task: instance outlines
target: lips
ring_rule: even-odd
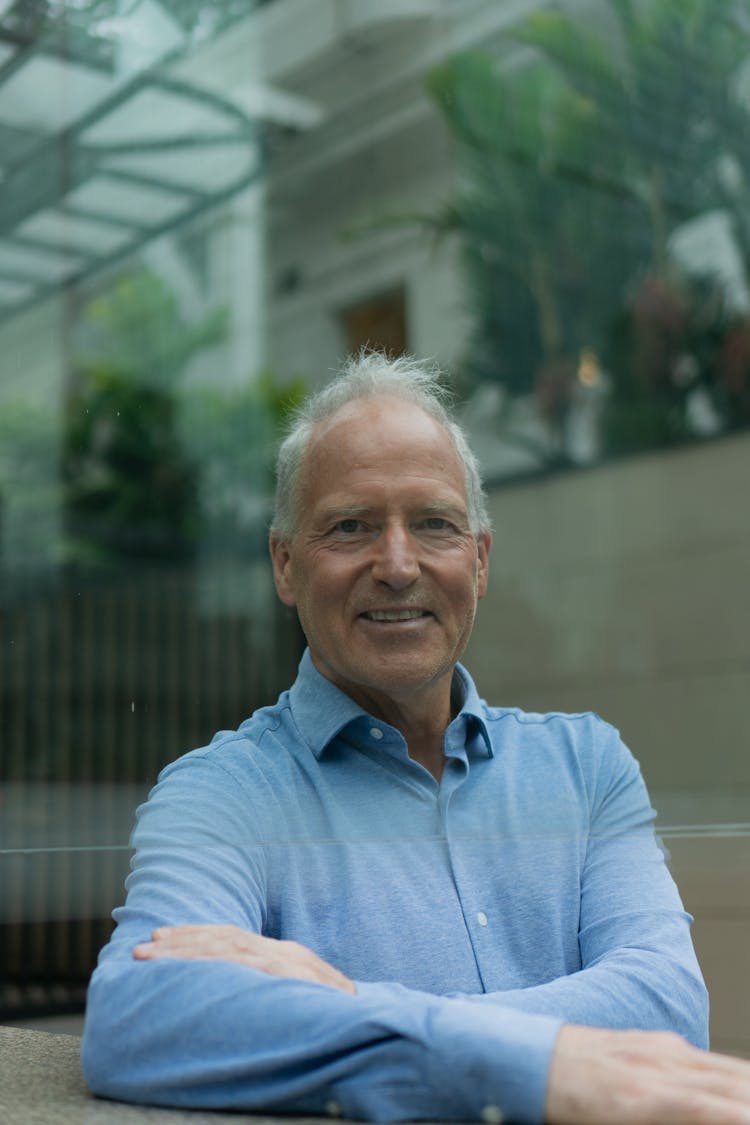
[[[402,609],[383,610],[375,609],[366,611],[359,615],[367,620],[378,622],[394,623],[415,620],[426,617],[431,616],[428,610],[417,608],[404,608]]]

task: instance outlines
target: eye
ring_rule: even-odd
[[[363,525],[361,520],[352,517],[340,520],[335,524],[333,530],[346,535],[354,534],[362,530]]]
[[[426,517],[423,521],[423,526],[425,530],[438,532],[443,531],[452,530],[453,526],[447,518],[435,516],[433,517]]]

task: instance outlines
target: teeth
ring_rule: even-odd
[[[397,611],[370,611],[366,613],[367,618],[374,621],[389,622],[412,620],[423,616],[423,611],[419,609],[406,609]]]

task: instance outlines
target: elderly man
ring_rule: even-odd
[[[308,643],[295,684],[275,704],[168,767],[138,815],[133,869],[115,933],[92,979],[83,1049],[84,1072],[95,1093],[167,1105],[339,1115],[375,1120],[438,1119],[531,1122],[750,1123],[750,1064],[705,1053],[706,995],[689,938],[689,923],[652,832],[652,814],[637,765],[613,729],[593,715],[541,715],[485,705],[459,661],[487,584],[491,534],[476,464],[460,429],[446,413],[435,378],[415,361],[366,354],[308,403],[279,455],[277,506],[269,546],[281,601],[296,608]]]

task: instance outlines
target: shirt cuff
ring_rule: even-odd
[[[419,1106],[420,1116],[431,1115],[433,1120],[484,1121],[491,1125],[509,1122],[537,1125],[543,1121],[549,1070],[554,1045],[563,1021],[556,1017],[522,1012],[500,1004],[484,1007],[458,997],[427,997],[420,995],[425,1004],[412,1004],[421,1011],[410,1034],[421,1040],[425,1055],[417,1081],[421,1078],[426,1104]],[[357,992],[372,1010],[384,1004],[384,1012],[397,1001],[409,1010],[409,991],[397,985],[357,982]]]

